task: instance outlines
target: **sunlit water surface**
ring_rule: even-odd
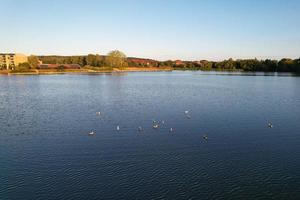
[[[189,199],[300,199],[300,77],[287,74],[200,72],[170,72],[140,73],[121,73],[89,75],[0,76],[0,200],[25,199]],[[152,129],[153,121],[166,121],[157,129]],[[268,122],[273,123],[273,128],[268,128]],[[184,113],[189,110],[190,119]],[[208,135],[208,140],[203,139],[204,134]],[[143,128],[142,132],[137,131],[139,126]],[[94,136],[87,135],[94,130]],[[101,116],[96,115],[100,110]],[[170,133],[169,128],[175,129]],[[120,130],[115,130],[118,125]]]

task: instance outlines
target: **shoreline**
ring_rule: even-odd
[[[145,72],[172,71],[175,69],[171,68],[142,68],[132,67],[128,67],[123,69],[115,68],[114,68],[110,70],[106,69],[107,70],[102,70],[82,69],[66,69],[62,71],[48,69],[42,70],[33,70],[26,72],[15,72],[7,70],[0,70],[0,75],[47,75],[66,74],[97,74],[102,73],[127,72]]]
[[[121,68],[106,69],[100,70],[81,68],[83,69],[66,69],[62,71],[55,70],[51,69],[35,69],[30,71],[24,72],[15,72],[7,70],[0,70],[0,76],[21,75],[53,75],[74,74],[95,74],[116,73],[137,72],[161,72],[182,71],[193,71],[212,72],[221,72],[228,73],[232,72],[249,73],[284,73],[282,74],[287,73],[294,74],[299,77],[300,73],[290,72],[278,72],[258,71],[254,71],[232,70],[216,70],[200,69],[194,70],[196,69],[189,69],[189,70],[174,68],[160,68],[152,67],[148,68],[132,67],[127,67],[119,69]]]

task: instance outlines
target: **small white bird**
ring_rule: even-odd
[[[116,128],[118,132],[120,129],[120,127],[118,126]]]
[[[169,132],[173,132],[175,130],[172,128],[170,128]]]
[[[161,124],[164,124],[166,122],[163,120],[162,119]]]
[[[139,133],[140,132],[144,131],[143,130],[143,129],[140,125],[138,128]]]
[[[186,109],[185,114],[188,114],[190,112],[187,110]]]
[[[96,112],[96,115],[100,116],[101,114],[100,110],[99,112]]]
[[[94,131],[93,131],[87,134],[91,136],[96,134],[95,133]]]
[[[208,136],[205,134],[204,133],[203,138],[204,140],[208,140]]]
[[[159,125],[158,124],[154,124],[153,127],[155,129],[159,128]]]

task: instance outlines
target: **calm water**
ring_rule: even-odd
[[[153,73],[143,73],[84,75],[16,76],[0,76],[0,200],[25,199],[185,199],[300,199],[300,77],[283,74],[272,75],[205,72],[157,72]],[[152,128],[152,119],[165,121],[157,131]],[[142,126],[144,131],[139,134],[137,126]],[[190,120],[185,115],[184,110],[189,110]],[[266,126],[269,121],[273,123],[273,129]],[[87,136],[90,131],[96,132],[95,136]],[[203,133],[208,135],[208,141],[203,140]],[[170,126],[176,130],[169,134]],[[95,114],[101,110],[101,117]],[[120,131],[115,130],[119,124]]]

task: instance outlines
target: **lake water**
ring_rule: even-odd
[[[286,74],[202,72],[150,72],[120,73],[89,75],[0,76],[0,200],[31,199],[194,199],[300,199],[300,77]],[[163,121],[158,129],[154,129],[152,120]],[[273,128],[268,128],[268,122],[273,123]],[[96,132],[92,137],[87,134],[92,131]],[[204,134],[208,135],[208,140],[203,139]],[[139,126],[143,127],[143,131],[138,131]],[[187,109],[189,117],[184,113]],[[175,130],[169,133],[171,127]],[[99,110],[101,115],[96,115]]]

